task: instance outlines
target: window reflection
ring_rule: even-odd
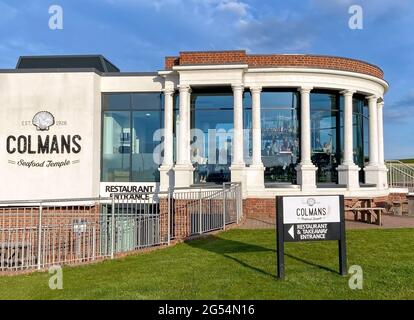
[[[158,181],[159,179],[158,163],[160,163],[160,156],[159,154],[157,163],[154,162],[153,153],[159,142],[153,140],[154,132],[160,128],[160,112],[148,111],[133,111],[133,127],[132,144],[133,148],[131,153],[132,155],[132,181]]]
[[[354,163],[362,169],[368,161],[368,108],[367,101],[364,96],[359,95],[355,95],[353,99],[353,155]],[[364,171],[360,169],[359,174],[359,179],[361,183],[365,182],[364,175]]]
[[[219,92],[201,92],[193,91],[191,98],[191,127],[195,136],[193,136],[191,146],[191,156],[194,167],[194,183],[221,183],[230,181],[230,172],[229,168],[231,164],[232,146],[233,114],[233,95],[231,91],[220,90]]]
[[[341,153],[341,140],[342,114],[340,108],[339,95],[335,93],[311,93],[311,134],[312,160],[317,169],[317,182],[322,183],[337,183],[338,179],[337,168],[340,163],[342,158]]]
[[[130,118],[130,112],[118,111],[115,112],[109,111],[104,113],[103,118],[103,126],[104,124],[103,137],[102,164],[102,181],[109,181],[128,182],[130,179],[130,157],[131,141]]]
[[[295,168],[299,161],[300,150],[299,143],[298,102],[298,92],[288,91],[275,91],[270,90],[261,92],[261,137],[262,142],[261,147],[262,161],[265,167],[264,180],[269,183],[275,182],[290,183],[296,183],[296,172]],[[245,117],[246,127],[252,129],[251,116],[251,96],[245,99]],[[249,153],[252,154],[251,134],[250,133]]]
[[[122,94],[104,94],[103,101],[102,160],[101,180],[104,182],[155,182],[159,181],[158,165],[161,155],[158,153],[153,154],[159,142],[155,141],[153,136],[156,130],[160,129],[162,120],[161,107],[161,93],[124,93]],[[157,161],[153,160],[155,156]]]

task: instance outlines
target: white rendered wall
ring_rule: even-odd
[[[0,123],[0,200],[21,200],[90,197],[99,196],[100,158],[100,135],[101,101],[100,78],[97,74],[90,72],[58,73],[0,73],[0,106],[1,110]],[[6,150],[6,140],[9,135],[31,137],[34,144],[38,135],[44,138],[48,135],[52,138],[55,134],[60,140],[61,135],[79,135],[81,148],[79,153],[40,154],[18,153],[9,154]],[[39,131],[32,123],[32,118],[39,111],[49,111],[54,117],[56,123],[46,131]],[[43,167],[29,167],[17,165],[22,160],[29,162],[45,163]],[[49,160],[55,162],[69,161],[69,164],[61,167],[45,167]]]

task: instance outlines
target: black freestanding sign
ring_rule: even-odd
[[[328,195],[326,196],[280,196],[276,197],[277,207],[276,219],[277,227],[277,271],[279,279],[284,279],[284,242],[290,242],[311,241],[338,240],[339,262],[339,271],[341,275],[346,275],[346,250],[344,208],[344,197],[341,195]]]

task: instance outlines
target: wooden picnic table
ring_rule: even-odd
[[[347,211],[351,211],[354,215],[354,220],[357,221],[365,222],[373,224],[374,223],[378,225],[382,225],[382,220],[381,216],[385,209],[386,208],[376,207],[373,203],[372,198],[359,198],[359,200],[352,206],[345,209]]]

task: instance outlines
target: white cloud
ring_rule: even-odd
[[[236,1],[222,1],[217,5],[217,9],[220,11],[225,11],[233,13],[239,16],[246,16],[248,13],[248,9],[249,7],[247,3]]]

